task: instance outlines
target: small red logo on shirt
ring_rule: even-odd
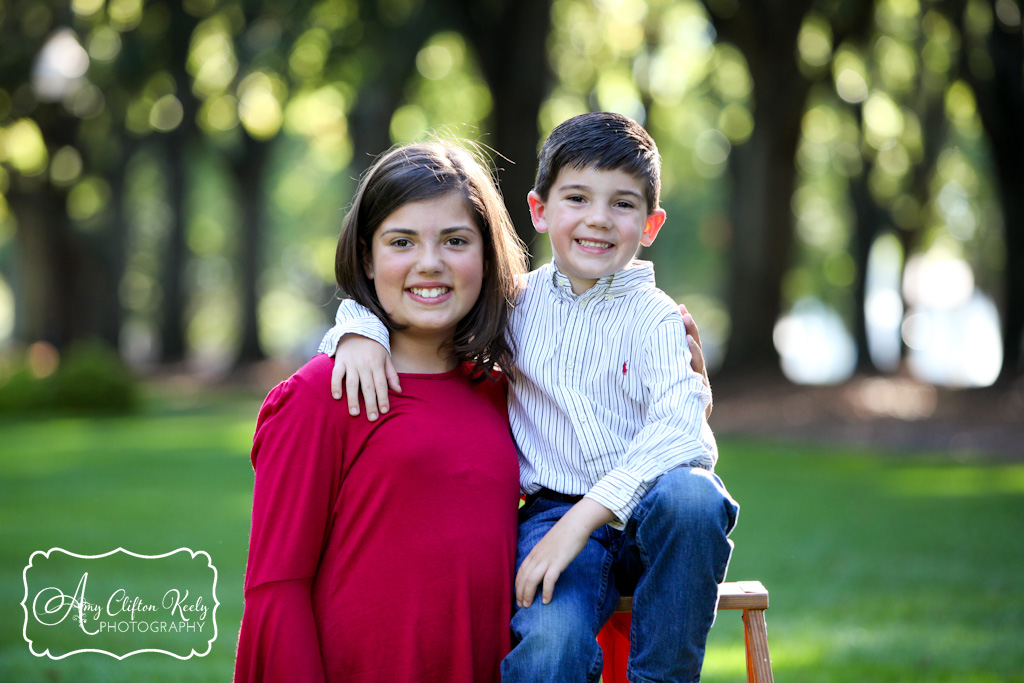
[[[624,361],[622,367],[622,374],[625,376],[627,374],[628,366],[628,361]]]

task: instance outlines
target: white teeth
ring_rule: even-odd
[[[450,291],[450,288],[445,287],[431,288],[416,288],[414,287],[409,290],[414,294],[423,298],[436,298]]]
[[[577,242],[583,246],[594,248],[607,248],[611,246],[609,243],[603,242],[599,242],[583,239],[578,239]]]

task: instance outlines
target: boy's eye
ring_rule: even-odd
[[[580,203],[586,200],[585,198],[579,195],[570,195],[566,197],[567,201],[575,203]]]
[[[632,202],[625,200],[619,200],[616,204],[617,207],[622,208],[630,209],[634,208],[634,204]]]

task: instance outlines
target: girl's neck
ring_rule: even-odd
[[[401,373],[436,374],[447,372],[457,367],[458,361],[448,353],[448,349],[444,348],[436,339],[408,338],[399,332],[391,335],[392,360],[397,371]]]

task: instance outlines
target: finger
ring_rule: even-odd
[[[532,578],[523,583],[522,595],[519,603],[521,607],[526,608],[530,607],[536,594],[537,587],[540,582],[540,577]]]
[[[374,380],[372,374],[367,370],[364,375],[360,375],[360,385],[362,392],[363,399],[367,414],[367,418],[371,421],[377,420],[378,414],[377,394]]]
[[[516,584],[516,601],[518,606],[524,608],[530,606],[535,595],[537,585],[543,576],[532,577],[532,573],[536,570],[535,563],[531,562],[529,555],[521,567],[517,575]]]
[[[684,313],[683,316],[684,327],[687,334],[693,337],[698,347],[702,346],[701,345],[699,329],[692,316],[688,313]]]
[[[528,565],[530,558],[528,556],[520,568],[516,575],[515,582],[515,588],[516,602],[519,607],[524,607],[524,598],[527,581],[527,574],[529,570]]]
[[[346,393],[350,415],[355,416],[359,415],[360,410],[358,396],[359,398],[359,379],[357,373],[350,371],[345,378]]]
[[[397,371],[394,366],[390,355],[387,355],[385,362],[385,372],[389,386],[397,393],[401,393],[400,379]]]
[[[345,375],[345,363],[336,358],[331,377],[331,391],[334,399],[340,399],[342,396],[342,381]]]
[[[544,578],[542,594],[542,601],[545,605],[550,604],[553,594],[553,590],[559,576],[560,572],[553,569],[549,569]]]
[[[388,379],[384,373],[379,372],[374,374],[373,386],[376,403],[382,415],[387,413],[390,408],[389,404],[388,391],[389,388]]]
[[[691,355],[691,368],[698,374],[704,374],[705,370],[705,363],[701,347],[698,343],[691,335],[687,335],[686,339]]]

